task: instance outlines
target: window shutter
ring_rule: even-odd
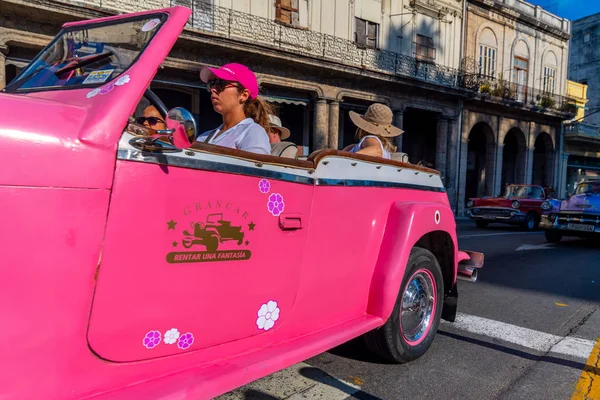
[[[359,47],[366,47],[366,22],[363,20],[356,18],[355,19],[355,23],[356,27],[355,28],[356,42]]]
[[[299,26],[299,0],[292,0],[291,3],[291,8],[296,11],[292,11],[291,16],[291,22],[293,26]]]

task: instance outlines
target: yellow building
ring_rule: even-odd
[[[569,80],[567,80],[567,97],[572,99],[577,109],[575,120],[578,121],[582,121],[585,113],[585,107],[589,100],[587,98],[587,91],[588,85]]]

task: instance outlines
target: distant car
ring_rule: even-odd
[[[542,204],[546,201],[557,197],[554,189],[537,185],[519,184],[511,184],[506,186],[504,195],[500,197],[494,197],[472,198],[467,203],[467,214],[469,218],[475,221],[477,227],[482,228],[486,227],[491,223],[502,223],[506,224],[519,225],[528,230],[535,230],[541,220],[542,212]]]
[[[596,178],[588,178],[578,184],[573,195],[562,201],[556,200],[550,200],[543,203],[542,207],[544,211],[540,225],[541,228],[545,230],[545,235],[548,242],[557,242],[561,240],[563,236],[588,237],[600,236],[600,179]]]

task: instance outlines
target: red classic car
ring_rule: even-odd
[[[503,196],[499,197],[494,197],[472,198],[467,203],[467,214],[469,218],[475,221],[477,227],[484,228],[488,226],[491,222],[519,225],[523,226],[526,230],[532,230],[536,229],[541,219],[542,211],[542,204],[546,200],[556,197],[556,193],[553,188],[536,185],[520,184],[511,184],[506,186]]]

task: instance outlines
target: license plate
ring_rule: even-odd
[[[590,232],[594,232],[595,228],[595,226],[593,225],[579,224],[568,223],[567,225],[567,229],[572,230]]]
[[[495,216],[491,215],[485,215],[484,214],[483,219],[490,220],[494,220],[495,218]]]

